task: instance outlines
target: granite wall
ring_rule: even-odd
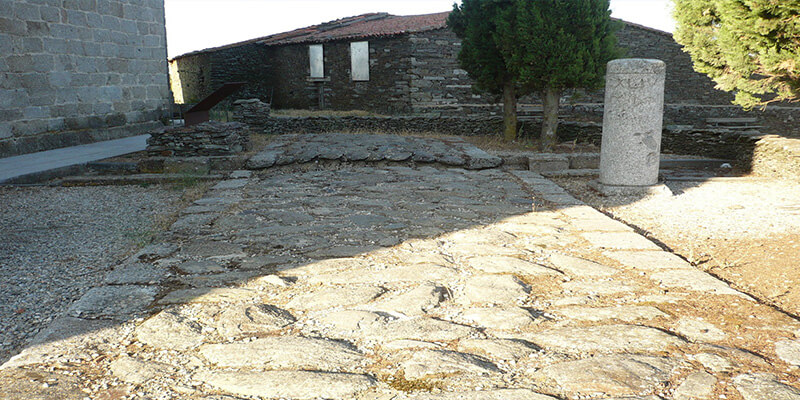
[[[124,0],[0,0],[0,64],[0,157],[127,136],[152,129],[165,114],[170,98],[167,75],[165,19],[163,0],[142,0],[135,2]]]

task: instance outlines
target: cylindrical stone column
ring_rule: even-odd
[[[608,62],[606,80],[600,168],[600,185],[615,187],[639,187],[656,185],[658,178],[663,117],[666,64],[662,61],[649,59],[620,59]]]

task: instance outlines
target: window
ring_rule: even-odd
[[[369,81],[369,42],[351,42],[351,73],[353,81]]]
[[[324,66],[323,49],[323,45],[319,44],[320,45],[310,45],[309,48],[310,72],[310,78],[324,78]]]

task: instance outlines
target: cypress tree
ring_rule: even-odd
[[[512,141],[516,136],[516,101],[521,96],[536,92],[541,94],[544,107],[544,117],[541,140],[543,148],[550,149],[555,144],[558,119],[558,104],[563,90],[571,88],[593,89],[602,86],[606,63],[618,55],[615,33],[619,25],[611,20],[608,0],[463,0],[462,6],[455,5],[448,23],[463,42],[459,60],[462,66],[476,82],[477,89],[496,94],[502,93],[504,101],[505,138]]]
[[[780,101],[797,101],[800,97],[800,0],[675,0],[674,15],[678,23],[674,37],[692,57],[696,71],[706,74],[716,82],[718,89],[735,93],[734,103],[748,109]]]

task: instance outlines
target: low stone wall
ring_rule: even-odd
[[[269,134],[299,133],[356,132],[380,132],[385,133],[430,132],[463,136],[488,135],[499,135],[503,127],[503,122],[501,117],[476,118],[440,117],[436,118],[422,117],[271,117],[253,126],[254,131]],[[727,159],[741,159],[754,148],[753,140],[732,131],[721,129],[692,129],[680,130],[666,129],[662,136],[662,151],[668,153],[704,156]],[[563,121],[558,128],[559,141],[600,144],[602,132],[602,124],[593,122],[577,122]],[[523,135],[538,137],[541,127],[541,122],[536,120],[525,120],[522,125]]]
[[[800,117],[800,107],[770,106],[763,110],[746,111],[738,106],[675,104],[666,104],[664,111],[664,125],[684,125],[696,128],[708,128],[706,120],[712,118],[755,118],[759,121],[755,124],[760,126],[759,130],[768,134],[775,134],[783,136],[800,137],[800,125],[798,121]],[[561,104],[560,113],[568,118],[576,118],[581,120],[603,122],[604,104]]]
[[[160,129],[151,133],[151,137],[147,141],[148,145],[147,150],[151,156],[170,156],[185,157],[208,156],[224,156],[244,152],[249,146],[249,131],[246,125],[238,122],[225,123],[212,121],[188,127],[172,127]]]
[[[258,99],[241,99],[243,100],[238,100],[233,103],[234,111],[234,120],[249,125],[259,126],[266,124],[270,117],[271,105],[263,102]]]
[[[662,152],[669,154],[692,155],[713,158],[735,160],[741,168],[761,176],[796,179],[800,178],[800,139],[785,138],[777,135],[763,135],[756,132],[748,133],[734,130],[699,127],[678,127],[665,128],[662,134]],[[405,116],[401,117],[275,117],[263,118],[252,127],[252,131],[269,134],[350,132],[357,133],[398,133],[429,132],[461,136],[498,135],[502,132],[503,122],[501,117],[474,118]],[[602,138],[602,124],[597,122],[584,122],[562,121],[558,129],[559,142],[591,143],[599,146]],[[523,120],[523,135],[537,136],[541,127],[540,120]]]

